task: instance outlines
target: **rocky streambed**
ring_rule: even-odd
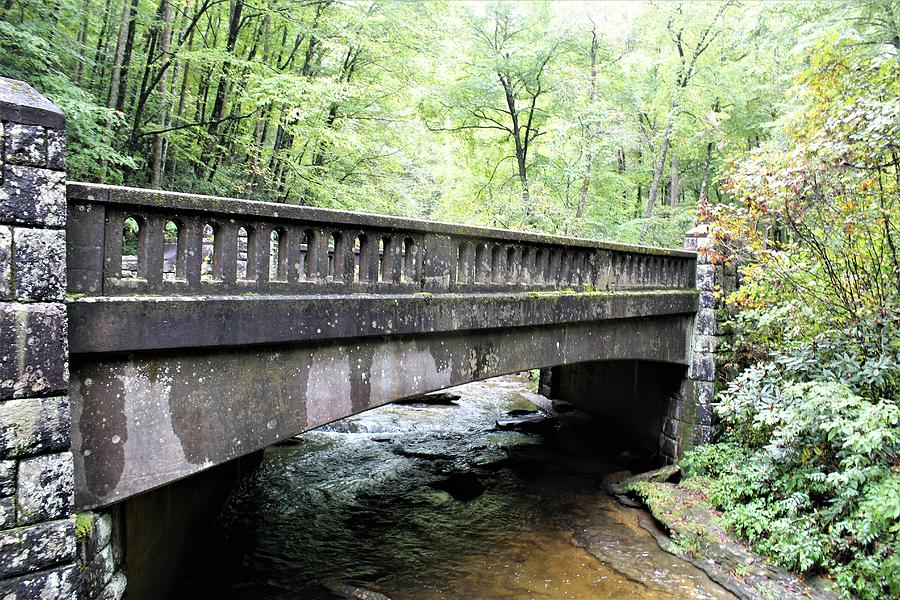
[[[405,600],[456,599],[735,598],[696,565],[661,549],[656,537],[665,536],[646,511],[621,505],[606,489],[605,478],[626,468],[636,472],[645,466],[640,459],[609,445],[601,423],[565,406],[556,412],[547,400],[528,391],[528,379],[510,376],[462,386],[443,394],[383,407],[299,436],[292,443],[269,449],[260,468],[234,495],[197,561],[191,565],[175,596],[205,599],[323,599],[336,597]]]

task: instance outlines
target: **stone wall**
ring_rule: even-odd
[[[45,98],[23,82],[0,78],[0,333],[0,595],[4,600],[73,598],[117,600],[124,595],[123,548],[117,511],[74,515],[73,457],[70,451],[71,412],[68,391],[68,346],[66,292],[66,236],[65,119],[61,112]]]
[[[0,187],[0,456],[0,598],[71,598],[75,576],[75,523],[73,517],[73,461],[70,449],[70,425],[66,307],[65,230],[66,217],[64,117],[56,107],[25,84],[0,77],[0,147],[2,151],[2,183]]]
[[[701,223],[688,232],[685,239],[685,249],[697,251],[696,284],[699,294],[699,307],[695,320],[692,338],[690,368],[678,391],[670,398],[660,437],[660,449],[665,461],[673,462],[682,457],[684,451],[696,445],[712,441],[714,420],[713,403],[717,381],[722,380],[717,375],[718,358],[724,341],[728,333],[725,324],[729,318],[725,304],[725,298],[738,287],[735,266],[727,261],[716,251],[708,225]]]

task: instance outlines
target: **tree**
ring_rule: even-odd
[[[647,203],[644,213],[645,220],[650,218],[656,205],[671,140],[672,131],[683,105],[688,86],[697,73],[699,66],[698,61],[720,34],[719,25],[724,14],[733,4],[730,0],[721,3],[714,14],[699,31],[694,42],[689,41],[683,14],[683,6],[679,3],[668,21],[666,28],[678,57],[676,64],[672,93],[666,122],[662,132]],[[646,222],[641,230],[641,241],[645,239],[648,226]]]

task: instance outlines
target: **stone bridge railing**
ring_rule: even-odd
[[[90,296],[157,295],[283,295],[372,293],[460,293],[571,290],[688,289],[695,285],[695,254],[688,252],[611,244],[594,241],[313,208],[92,184],[69,183],[67,235],[68,293]]]

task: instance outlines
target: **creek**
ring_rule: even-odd
[[[734,598],[695,567],[661,550],[647,529],[655,526],[644,511],[621,506],[606,492],[601,480],[610,473],[633,465],[635,458],[608,443],[597,421],[575,410],[545,418],[549,403],[529,391],[527,377],[508,376],[462,386],[419,402],[387,405],[298,436],[291,443],[267,449],[262,463],[232,497],[198,559],[180,585],[175,598],[263,600],[331,599],[329,586],[350,585],[381,593],[394,600],[470,599],[495,600],[535,598],[551,600],[603,598],[632,599],[681,598],[706,599]],[[528,421],[499,429],[496,422],[513,416]]]

